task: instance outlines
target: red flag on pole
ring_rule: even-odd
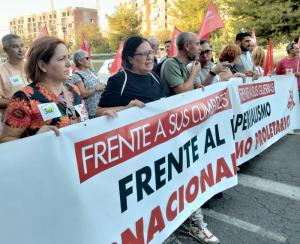
[[[35,39],[38,39],[42,37],[49,36],[49,33],[46,25],[44,26],[40,29],[40,31],[37,35]]]
[[[211,2],[208,7],[205,17],[199,31],[198,35],[200,39],[204,39],[208,40],[210,36],[210,33],[219,28],[223,28],[224,26],[224,24],[221,18],[218,13],[218,11],[215,5]]]
[[[87,52],[89,57],[90,57],[92,56],[88,41],[86,36],[85,33],[82,33],[82,40],[83,38],[81,45],[80,44],[80,49],[81,49]]]
[[[176,40],[178,36],[181,32],[179,29],[174,26],[171,36],[171,44],[169,52],[170,57],[173,57],[177,55],[177,51]]]
[[[122,59],[121,58],[123,47],[123,43],[122,41],[119,45],[118,50],[116,54],[113,62],[110,69],[109,70],[111,75],[113,75],[119,71],[121,67],[121,63]]]
[[[269,75],[271,75],[273,73],[274,69],[273,51],[272,43],[272,40],[273,39],[269,38],[268,44],[267,55],[266,53],[266,58],[264,66],[264,76]]]

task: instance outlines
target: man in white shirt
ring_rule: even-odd
[[[239,32],[236,36],[236,44],[240,47],[242,52],[235,65],[235,67],[238,71],[239,72],[244,73],[248,71],[253,71],[253,65],[251,57],[250,49],[251,39],[251,34],[248,32]]]

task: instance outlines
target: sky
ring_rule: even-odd
[[[9,33],[9,19],[18,16],[24,15],[28,15],[44,11],[48,11],[51,10],[51,0],[9,0],[4,2],[6,4],[2,4],[0,11],[0,39],[5,34]],[[59,9],[70,6],[93,8],[96,8],[96,0],[54,0],[54,8]],[[107,22],[105,16],[107,14],[111,14],[114,12],[114,8],[118,2],[117,0],[100,0],[100,13],[101,25],[107,26]]]

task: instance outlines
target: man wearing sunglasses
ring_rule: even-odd
[[[201,49],[199,57],[199,61],[201,65],[201,70],[197,75],[195,78],[195,86],[205,86],[221,81],[219,74],[227,68],[225,67],[220,63],[214,64],[212,59],[213,53],[212,47],[208,41],[206,40],[200,40],[200,43]],[[191,64],[189,64],[187,69],[191,70]]]

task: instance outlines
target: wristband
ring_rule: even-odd
[[[214,77],[215,75],[216,77],[216,73],[212,72],[214,71],[209,71],[209,74]]]

